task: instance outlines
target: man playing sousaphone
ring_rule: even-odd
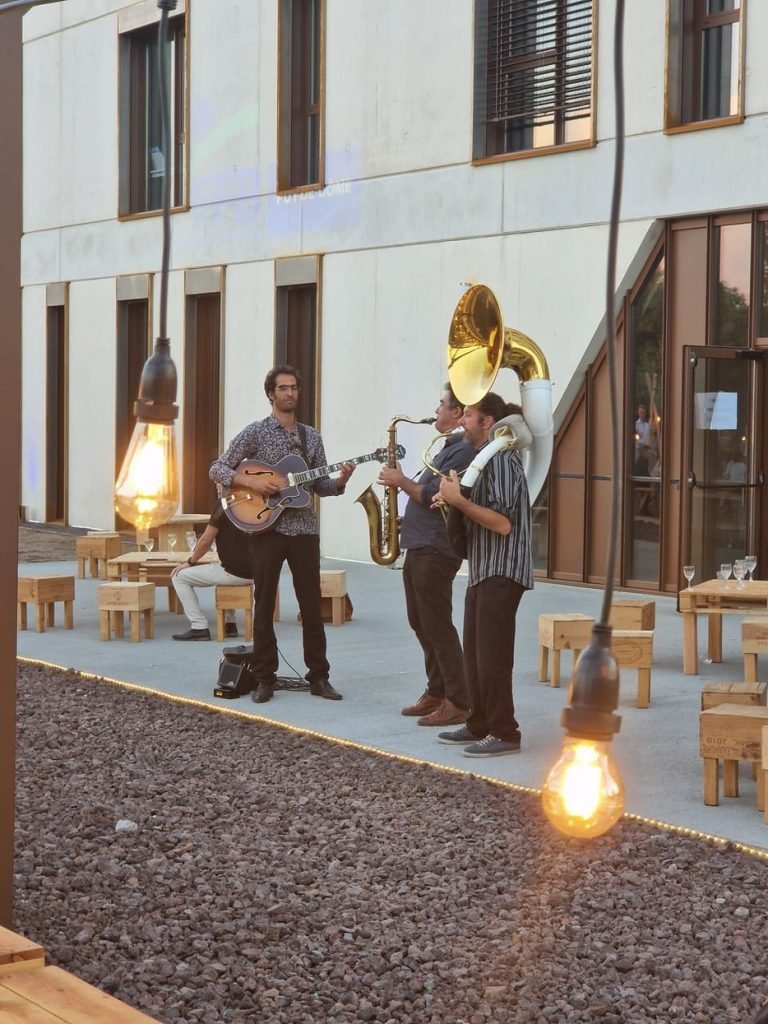
[[[503,447],[486,462],[467,496],[455,472],[441,479],[438,498],[463,516],[469,575],[466,595],[463,639],[465,668],[472,711],[462,728],[438,734],[439,742],[461,746],[468,757],[489,757],[515,753],[520,750],[520,730],[515,714],[512,686],[514,658],[516,612],[523,593],[534,586],[531,541],[531,510],[527,483],[520,455],[513,447]],[[519,406],[505,403],[499,395],[490,391],[474,404],[466,406],[462,420],[466,439],[479,453],[479,461],[483,461],[483,448],[489,455],[497,441],[488,444],[492,428],[505,418],[522,413]]]
[[[379,483],[400,488],[410,497],[404,513],[399,545],[407,551],[403,568],[403,575],[408,621],[424,652],[427,687],[416,702],[401,711],[404,716],[418,716],[420,726],[446,726],[463,723],[468,715],[469,702],[463,669],[461,645],[452,618],[452,584],[462,562],[448,543],[443,515],[431,503],[439,487],[440,475],[426,468],[417,481],[405,476],[399,466],[381,469]],[[445,445],[435,458],[434,465],[441,473],[464,470],[475,454],[474,449],[464,442],[462,433],[448,433],[458,428],[464,409],[447,383],[436,411],[435,427],[441,434],[448,434]]]
[[[317,518],[310,504],[302,507],[287,506],[279,510],[274,525],[259,534],[253,545],[254,612],[252,669],[257,683],[252,699],[258,704],[272,699],[278,665],[278,653],[272,618],[282,565],[287,560],[292,575],[302,621],[304,657],[311,694],[332,700],[340,700],[341,696],[329,682],[330,667],[326,655],[326,639],[321,610],[319,528]],[[290,365],[277,365],[267,375],[263,387],[272,407],[272,415],[249,425],[235,437],[225,452],[211,465],[210,478],[226,488],[246,488],[264,500],[279,493],[284,484],[271,475],[247,474],[236,470],[245,459],[253,459],[274,466],[289,455],[300,456],[311,470],[325,465],[325,453],[321,435],[311,427],[297,422],[296,412],[301,384],[300,372]],[[342,494],[355,466],[345,462],[334,480],[324,475],[308,484],[320,497]]]

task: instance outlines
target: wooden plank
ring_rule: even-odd
[[[2,987],[14,994],[25,999],[39,1009],[53,1015],[53,1019],[70,1024],[143,1024],[149,1024],[150,1018],[59,968],[50,966],[10,976],[2,979]],[[15,1022],[17,1018],[9,1017],[9,1021]],[[44,1016],[39,1021],[47,1021]],[[33,1016],[30,1021],[37,1022]]]
[[[722,704],[700,713],[700,755],[705,758],[717,758],[727,760],[745,760],[756,761],[761,758],[761,739],[762,727],[768,723],[768,708],[736,704]]]
[[[44,965],[45,957],[43,946],[0,926],[0,975],[4,974],[11,969],[16,970],[20,968],[40,967]]]
[[[744,682],[730,682],[712,683],[705,685],[701,693],[701,710],[706,710],[724,703],[731,704],[745,704],[757,706],[765,706],[768,684],[763,682],[748,681]]]
[[[63,1018],[58,1014],[54,1014],[40,1007],[26,998],[10,991],[0,984],[0,1021],[4,1024],[63,1024]]]

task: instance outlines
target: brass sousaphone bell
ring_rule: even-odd
[[[535,342],[523,333],[504,326],[499,304],[492,290],[483,284],[471,285],[461,297],[455,309],[450,325],[447,351],[448,373],[451,386],[458,399],[465,405],[477,404],[492,387],[500,369],[513,369],[519,378],[523,419],[533,441],[521,453],[531,501],[536,501],[548,473],[553,447],[552,387],[547,360]],[[468,470],[462,482],[471,484],[472,480]]]

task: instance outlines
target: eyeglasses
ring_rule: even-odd
[[[294,384],[295,385],[280,385],[276,386],[275,390],[279,392],[299,392],[299,386]]]

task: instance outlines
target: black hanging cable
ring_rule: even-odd
[[[617,249],[623,181],[625,138],[624,85],[623,52],[624,0],[617,0],[614,40],[614,81],[616,129],[613,186],[610,214],[606,275],[606,332],[611,418],[611,430],[614,441],[612,449],[612,474],[613,478],[610,526],[605,588],[601,614],[601,625],[608,625],[613,594],[621,494],[618,409],[618,400],[616,374],[615,289]]]

